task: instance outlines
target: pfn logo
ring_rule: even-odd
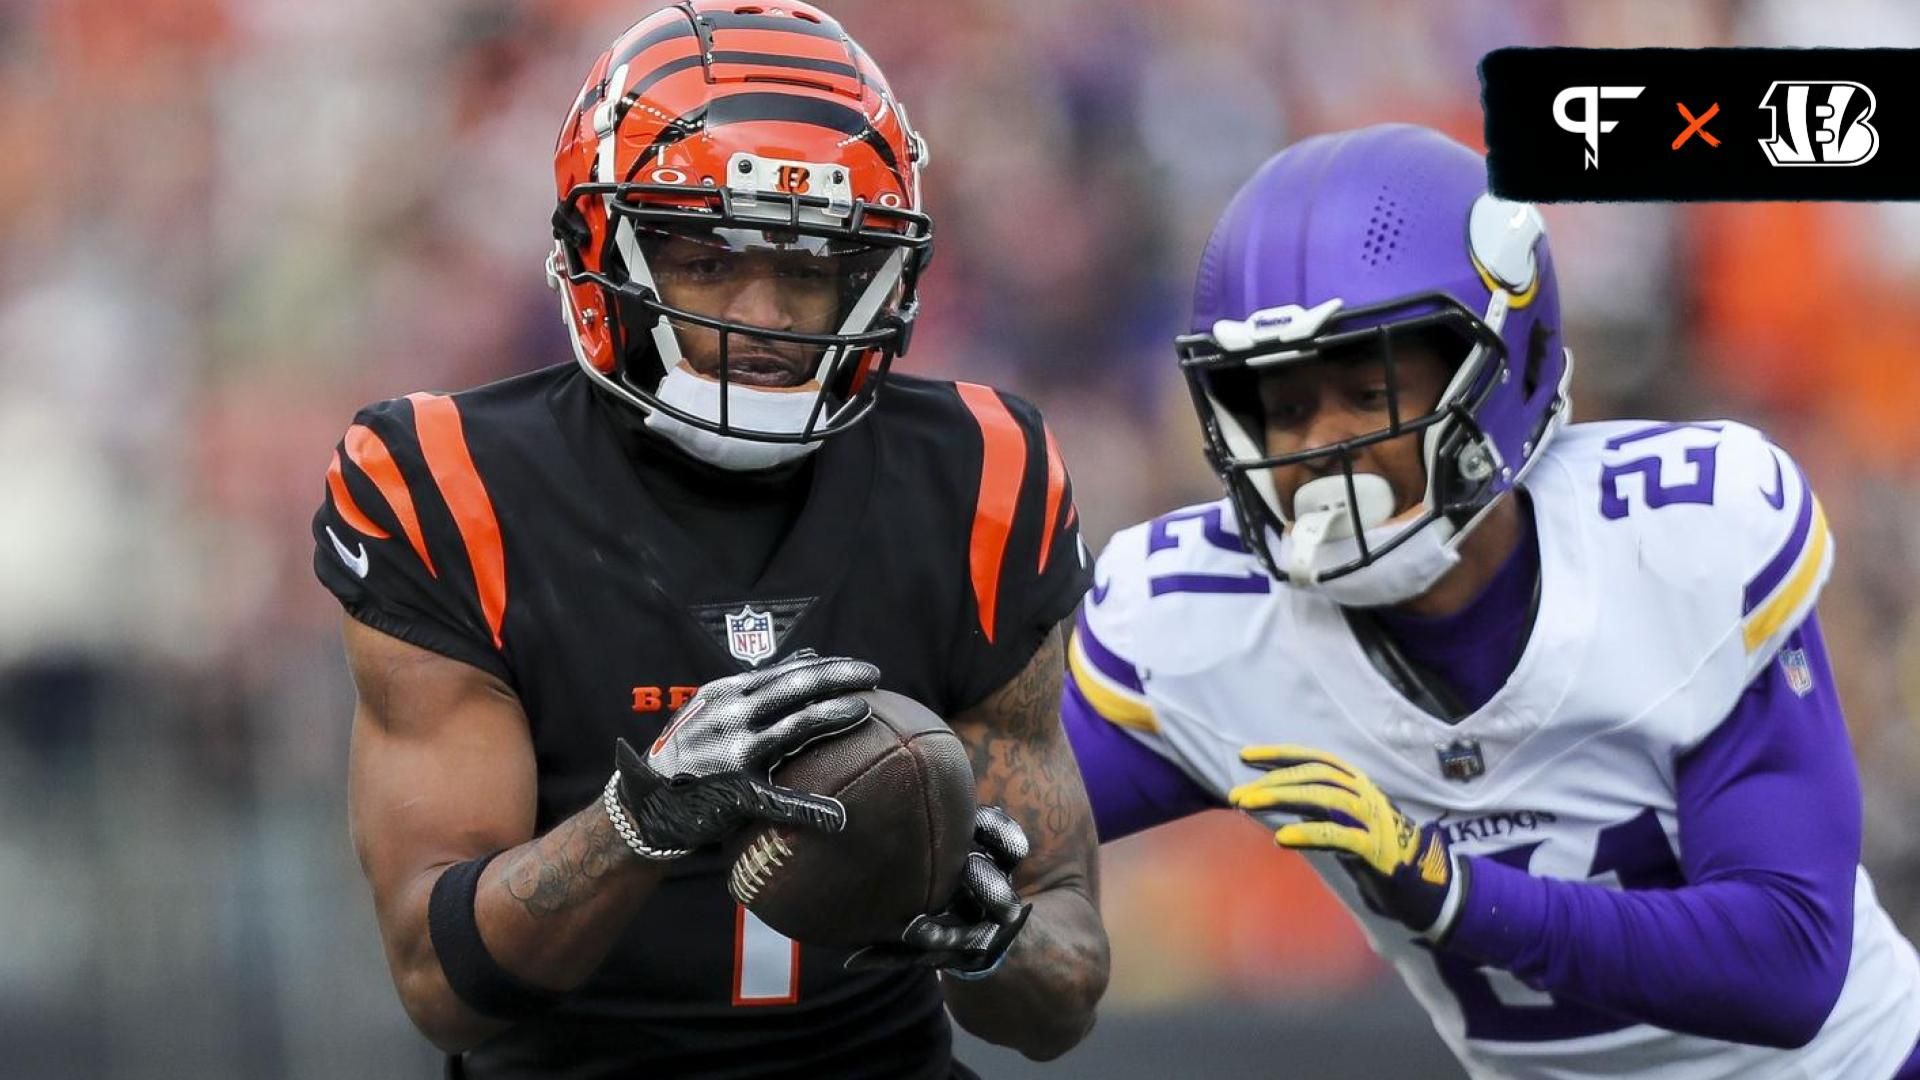
[[[1584,168],[1597,170],[1599,138],[1601,134],[1613,131],[1618,125],[1618,121],[1600,119],[1600,102],[1604,99],[1636,99],[1645,88],[1641,86],[1578,86],[1565,88],[1556,97],[1553,104],[1554,119],[1561,129],[1582,136],[1587,144]],[[1569,105],[1576,100],[1584,102],[1583,115],[1577,119],[1569,115]]]
[[[1771,84],[1759,105],[1769,113],[1773,134],[1759,144],[1773,166],[1855,166],[1870,161],[1878,150],[1878,131],[1867,122],[1875,111],[1875,98],[1871,90],[1856,81],[1776,81]]]

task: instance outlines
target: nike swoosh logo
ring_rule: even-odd
[[[1768,491],[1763,485],[1760,490],[1767,502],[1776,510],[1784,508],[1785,499],[1783,470],[1777,454],[1770,451],[1775,467],[1775,474],[1772,491]]]
[[[357,545],[358,553],[349,550],[329,525],[325,530],[337,553],[353,573],[360,578],[366,578],[370,569],[370,559],[363,544]]]
[[[1103,602],[1111,588],[1111,581],[1103,583],[1097,580],[1093,583],[1090,593],[1093,604],[1097,605]]]

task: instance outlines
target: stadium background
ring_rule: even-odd
[[[568,358],[553,299],[542,283],[553,133],[591,58],[650,4],[598,0],[13,0],[0,6],[0,808],[0,1073],[15,1077],[422,1077],[436,1073],[390,990],[344,820],[344,761],[351,702],[334,603],[311,579],[308,528],[328,450],[359,403],[420,388],[451,389]],[[842,0],[829,6],[882,64],[934,148],[926,179],[939,239],[909,369],[999,383],[1043,405],[1074,472],[1087,539],[1213,492],[1169,349],[1204,232],[1234,186],[1273,149],[1313,132],[1388,119],[1423,121],[1478,143],[1477,57],[1497,45],[1920,44],[1920,8],[1885,2],[1260,2],[1256,0]],[[1732,415],[1759,423],[1798,456],[1822,493],[1839,537],[1839,566],[1823,607],[1867,789],[1867,856],[1886,903],[1910,933],[1920,932],[1920,546],[1920,206],[1777,204],[1548,208],[1579,370],[1578,417]],[[1115,945],[1114,983],[1093,1042],[1047,1071],[975,1054],[988,1075],[1452,1076],[1425,1021],[1296,859],[1270,850],[1259,830],[1221,813],[1108,849],[1104,904]]]

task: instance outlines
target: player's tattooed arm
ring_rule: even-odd
[[[969,747],[981,803],[1001,806],[1022,826],[1030,842],[1030,853],[1014,874],[1015,885],[1033,910],[1000,970],[977,983],[946,979],[946,998],[956,1019],[974,1034],[1042,1060],[1059,1056],[1077,1044],[1093,1026],[1096,1006],[1107,985],[1110,963],[1108,940],[1098,912],[1097,838],[1086,793],[1057,713],[1065,667],[1062,630],[1057,627],[1050,632],[1023,670],[981,703],[952,719],[952,726]]]
[[[529,919],[547,919],[573,909],[595,897],[599,881],[630,855],[605,813],[596,804],[568,819],[539,839],[502,854],[497,885],[522,905]]]
[[[350,759],[350,804],[353,839],[370,884],[391,973],[408,1014],[428,1039],[449,1052],[465,1049],[508,1025],[472,1010],[451,990],[428,928],[428,904],[435,884],[448,867],[496,851],[474,893],[474,919],[487,950],[500,967],[534,986],[561,991],[586,980],[660,877],[658,869],[633,857],[612,829],[598,800],[541,836],[535,837],[535,764],[525,716],[510,689],[490,675],[348,620],[344,636],[359,695]]]

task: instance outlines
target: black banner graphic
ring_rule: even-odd
[[[1920,49],[1648,49],[1504,48],[1487,54],[1480,63],[1490,188],[1499,196],[1532,202],[1654,200],[1920,200]]]

